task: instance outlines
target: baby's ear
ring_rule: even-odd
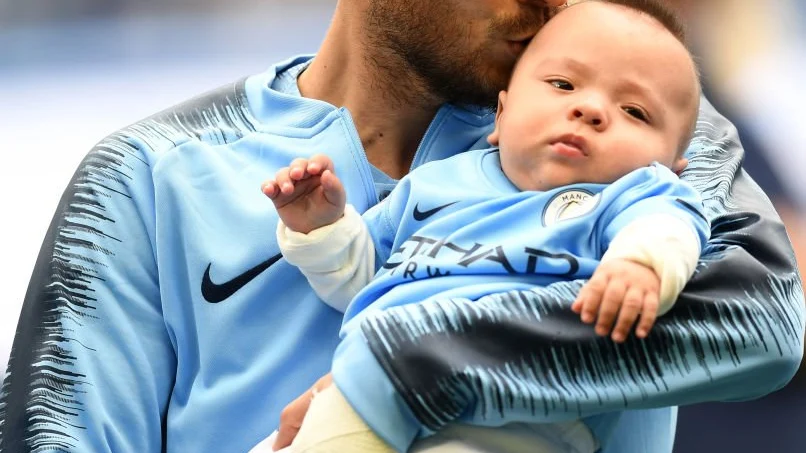
[[[500,91],[498,98],[498,105],[495,118],[495,126],[494,130],[490,134],[487,139],[489,144],[493,146],[499,146],[500,130],[499,132],[500,124],[500,119],[504,109],[504,105],[506,100],[507,95],[507,91]]]
[[[683,157],[679,157],[675,162],[671,168],[673,172],[679,176],[680,176],[687,166],[689,162],[687,158]]]

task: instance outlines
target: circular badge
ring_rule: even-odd
[[[571,189],[562,191],[553,196],[544,209],[543,214],[543,226],[550,226],[562,221],[580,217],[593,211],[597,205],[600,198],[600,194],[595,195],[587,190],[575,189]]]

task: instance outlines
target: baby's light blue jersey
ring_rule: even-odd
[[[346,330],[356,328],[367,312],[432,298],[461,297],[473,299],[502,291],[543,286],[556,282],[590,278],[616,232],[632,221],[645,215],[662,214],[673,215],[688,224],[703,250],[710,235],[709,224],[704,215],[702,202],[697,192],[668,169],[659,165],[638,169],[611,184],[577,184],[543,192],[520,191],[510,183],[501,170],[498,150],[478,150],[422,166],[405,178],[385,201],[363,215],[373,237],[380,271],[350,305],[345,314]]]
[[[699,194],[667,168],[659,165],[638,169],[610,184],[576,184],[543,192],[519,191],[502,173],[498,150],[478,150],[424,165],[405,177],[388,198],[365,213],[364,218],[372,235],[380,268],[376,276],[356,297],[346,311],[343,335],[360,335],[361,322],[373,313],[419,301],[459,298],[475,300],[488,295],[511,290],[525,290],[558,282],[590,278],[610,242],[625,225],[644,216],[658,214],[672,215],[686,223],[704,250],[711,231]],[[461,416],[459,421],[491,425],[530,420],[533,415],[527,410],[512,410],[493,415],[480,406]],[[376,412],[389,409],[363,403],[366,393],[359,387],[347,385],[343,392],[359,408],[374,408],[362,416],[370,423],[383,417]],[[350,376],[338,374],[337,381],[374,379],[363,374],[373,366],[352,361]],[[384,424],[374,426],[389,439],[398,439],[392,433],[383,433]],[[608,416],[609,426],[617,420],[618,413]],[[407,445],[397,444],[402,451]],[[585,391],[596,393],[595,387]]]

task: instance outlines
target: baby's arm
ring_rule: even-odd
[[[604,221],[602,236],[607,249],[598,268],[589,282],[584,286],[572,307],[586,324],[596,322],[596,332],[603,336],[610,334],[615,342],[625,341],[632,327],[640,317],[635,333],[640,339],[647,336],[657,317],[669,311],[695,270],[699,256],[709,236],[709,225],[702,211],[702,203],[694,190],[665,168],[656,166],[633,173],[613,185],[615,190],[623,190],[618,203],[613,203],[614,214]]]
[[[263,183],[262,190],[274,203],[280,218],[276,231],[279,246],[286,260],[300,269],[320,298],[343,313],[351,300],[373,278],[375,267],[375,247],[365,222],[353,207],[346,204],[346,196],[343,186],[335,174],[332,161],[325,155],[316,155],[308,159],[296,159],[288,167],[280,169],[274,178]],[[341,451],[350,451],[358,453],[394,453],[393,449],[377,436],[352,408],[328,376],[323,390],[314,394],[305,394],[288,405],[281,416],[281,428],[273,443],[272,449],[283,449],[287,447],[290,452],[311,453]]]
[[[603,336],[610,334],[615,342],[625,342],[630,330],[637,320],[636,334],[640,339],[647,336],[657,317],[669,311],[695,270],[700,253],[699,239],[690,226],[675,216],[656,214],[632,222],[615,236],[594,275],[582,289],[571,309],[580,314],[583,322],[590,323],[596,322],[596,332]]]
[[[335,175],[332,161],[325,155],[316,155],[308,159],[295,159],[289,166],[279,170],[274,178],[263,183],[262,190],[274,203],[280,218],[276,231],[279,247],[285,259],[291,264],[298,267],[319,297],[329,305],[343,312],[351,300],[371,279],[374,273],[375,251],[369,232],[361,217],[352,206],[346,205],[346,193],[340,181]]]
[[[682,220],[680,215],[662,214],[654,214],[632,221],[615,236],[602,259],[604,263],[618,259],[628,260],[645,266],[653,270],[660,280],[658,315],[662,315],[670,310],[685,286],[695,271],[701,252],[700,240],[689,222]],[[694,215],[690,211],[683,215]]]

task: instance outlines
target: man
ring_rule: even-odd
[[[492,103],[526,43],[544,20],[544,3],[524,0],[429,1],[341,0],[316,59],[298,58],[154,116],[107,137],[87,156],[67,189],[43,245],[25,301],[0,402],[0,451],[246,451],[278,425],[279,410],[329,370],[341,316],[315,298],[300,274],[283,261],[271,236],[277,216],[260,191],[260,182],[295,157],[326,151],[336,161],[351,204],[364,211],[413,166],[484,145],[493,117],[485,110],[460,105]],[[468,326],[502,338],[519,328],[516,340],[546,347],[544,378],[588,373],[592,365],[602,383],[633,383],[615,361],[624,360],[641,380],[670,363],[681,376],[689,372],[698,379],[658,381],[663,390],[638,406],[657,407],[693,402],[687,391],[694,384],[714,386],[713,399],[748,398],[780,388],[794,372],[802,354],[802,296],[790,249],[774,212],[739,167],[740,151],[727,122],[706,111],[699,164],[720,166],[706,203],[717,231],[711,253],[660,335],[620,348],[600,344],[594,333],[553,306],[574,300],[572,290],[552,288],[530,295],[533,303],[546,305],[539,318],[525,322],[510,317],[469,319]],[[455,344],[478,352],[460,358],[472,362],[497,359],[459,335],[402,343],[401,354],[383,358],[393,378],[410,387],[413,396],[441,381],[455,369],[441,353]],[[630,414],[629,439],[645,437],[655,445],[670,441],[672,409]],[[566,330],[578,355],[551,356],[551,348]],[[434,354],[425,374],[407,373],[416,357]],[[624,410],[623,401],[608,401],[600,411]],[[565,392],[558,407],[575,404],[573,392]],[[734,384],[760,372],[752,387]],[[388,319],[388,334],[403,327]],[[701,379],[703,371],[716,370],[711,381]],[[421,305],[424,311],[441,308],[433,302]]]

